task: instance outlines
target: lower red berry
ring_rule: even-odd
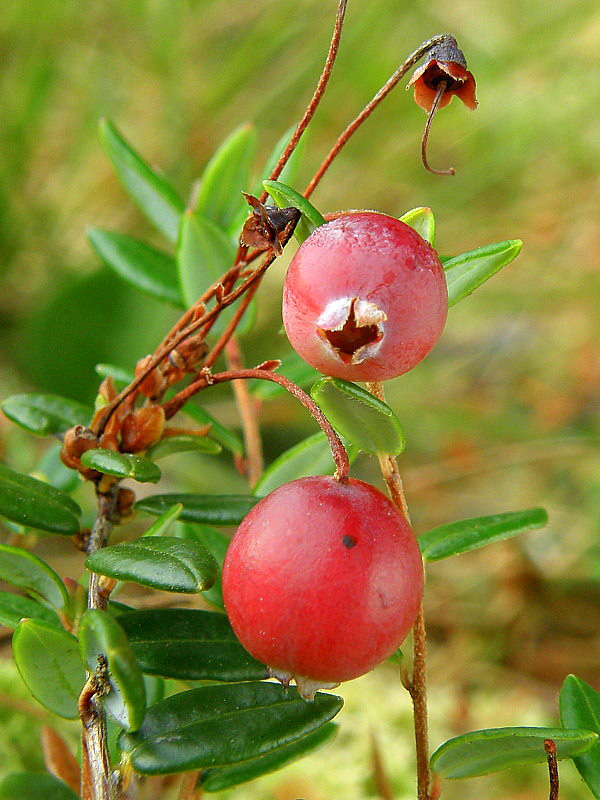
[[[268,665],[275,676],[286,682],[294,678],[304,696],[311,697],[318,687],[330,687],[368,672],[394,652],[410,631],[420,607],[423,585],[422,558],[410,525],[383,494],[368,484],[351,478],[346,484],[329,477],[307,477],[290,482],[265,497],[246,516],[230,544],[223,570],[223,595],[230,622],[240,641],[255,658]]]

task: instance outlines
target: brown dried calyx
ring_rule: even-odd
[[[329,345],[344,364],[357,364],[374,355],[379,347],[384,335],[383,323],[387,318],[386,313],[373,303],[356,297],[352,298],[342,298],[329,304],[317,322],[317,332]]]

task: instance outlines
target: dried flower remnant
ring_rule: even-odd
[[[300,217],[300,213],[298,209],[291,207],[281,209],[275,206],[264,205],[254,196],[244,193],[246,200],[253,209],[252,215],[248,218],[243,228],[240,240],[243,245],[263,250],[272,249],[277,257],[283,253],[282,243],[286,242],[293,231]]]

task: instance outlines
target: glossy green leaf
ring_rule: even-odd
[[[122,388],[130,383],[134,380],[135,376],[133,372],[115,365],[106,363],[100,363],[95,366],[95,371],[101,378],[112,377],[118,388]]]
[[[156,299],[183,308],[176,264],[174,258],[134,238],[119,233],[93,228],[87,231],[89,241],[105,264],[128,283],[140,291]]]
[[[336,378],[325,377],[318,381],[311,389],[311,395],[337,431],[364,452],[397,455],[403,451],[405,446],[405,437],[399,420],[390,407],[356,384]]]
[[[183,509],[183,505],[179,503],[166,510],[142,535],[143,537],[152,536],[166,536],[169,532],[172,525],[178,518]]]
[[[100,472],[122,478],[130,478],[142,482],[150,482],[155,483],[159,481],[161,477],[160,469],[149,458],[127,453],[122,453],[108,449],[98,448],[84,452],[81,458],[83,464]]]
[[[0,624],[15,629],[23,618],[39,619],[60,628],[60,622],[57,616],[52,610],[45,607],[35,600],[12,593],[0,591]]]
[[[110,688],[109,692],[101,698],[106,709],[122,727],[130,731],[137,731],[143,720],[146,709],[145,685],[142,674],[123,628],[111,615],[101,609],[88,609],[83,616],[78,632],[82,657],[90,673],[106,669],[105,675]]]
[[[237,434],[224,426],[217,420],[203,407],[196,405],[192,400],[183,407],[182,412],[190,417],[195,421],[202,425],[211,424],[210,437],[218,442],[224,447],[234,453],[242,455],[244,450],[242,441]]]
[[[588,684],[574,675],[568,675],[564,680],[560,693],[559,703],[561,724],[566,728],[583,728],[600,734],[600,693],[596,691]],[[593,794],[594,798],[600,798],[600,740],[586,753],[574,758],[575,766]]]
[[[144,498],[136,503],[136,509],[159,515],[174,504],[179,503],[183,504],[183,509],[179,517],[181,521],[215,525],[238,525],[253,506],[257,503],[259,498],[242,495],[208,495],[186,494],[163,494]]]
[[[599,739],[598,734],[587,730],[573,730],[527,727],[507,727],[474,731],[449,740],[439,747],[433,754],[430,761],[432,770],[446,778],[463,778],[474,777],[515,766],[546,762],[547,756],[544,747],[544,740],[551,739],[556,744],[558,759],[573,758],[589,750]]]
[[[166,691],[166,683],[163,677],[143,674],[143,678],[145,687],[146,701],[147,708],[164,699]]]
[[[182,219],[177,252],[177,264],[182,295],[186,305],[191,306],[233,263],[235,256],[235,246],[218,225],[210,219],[192,211],[186,211]]]
[[[318,432],[303,440],[286,451],[273,461],[264,471],[254,489],[254,493],[259,497],[263,497],[280,486],[292,480],[311,475],[328,475],[334,473],[335,467],[329,443],[324,433]],[[346,449],[352,462],[358,453],[356,447],[352,446]]]
[[[174,454],[184,452],[194,452],[212,455],[220,453],[222,448],[218,442],[207,436],[187,435],[178,435],[174,436],[168,436],[164,438],[146,452],[149,458],[154,459],[162,458]]]
[[[215,153],[206,167],[200,183],[195,209],[222,228],[229,226],[241,207],[247,204],[241,192],[250,190],[250,173],[255,153],[257,137],[255,129],[247,124],[239,127],[227,138]]]
[[[546,511],[540,508],[509,512],[483,517],[463,520],[434,528],[418,537],[418,541],[424,560],[435,561],[482,547],[488,544],[515,536],[527,531],[542,528],[547,524],[548,519]]]
[[[38,702],[57,715],[72,720],[78,716],[78,700],[85,681],[85,670],[80,656],[78,642],[75,637],[66,631],[40,620],[29,619],[21,622],[16,629],[13,638],[13,653],[16,665],[25,685]]]
[[[29,432],[40,436],[44,436],[63,432],[76,425],[81,424],[85,425],[89,423],[93,414],[92,409],[76,401],[53,394],[17,394],[9,397],[1,403],[1,408],[5,415],[12,421]]]
[[[80,525],[78,517],[81,512],[79,508],[69,495],[44,482],[22,474],[0,465],[0,515],[18,524],[50,533],[73,535],[79,531]]]
[[[232,787],[277,770],[285,766],[293,761],[310,753],[331,739],[337,733],[338,727],[335,723],[329,723],[302,738],[256,758],[233,765],[203,770],[200,777],[200,784],[205,791],[214,792]]]
[[[297,208],[301,213],[301,218],[296,226],[294,234],[297,240],[301,243],[318,227],[326,223],[326,221],[319,211],[306,199],[300,194],[289,186],[279,181],[271,181],[267,180],[262,182],[265,189],[280,208],[291,207]]]
[[[6,776],[0,783],[0,800],[43,800],[79,800],[79,797],[66,784],[53,776],[46,773],[13,773]]]
[[[4,544],[0,544],[0,579],[25,591],[35,599],[41,599],[57,610],[64,610],[69,601],[68,593],[62,581],[56,572],[39,557],[19,547]]]
[[[281,366],[277,369],[277,373],[287,378],[298,385],[302,388],[306,388],[312,385],[315,381],[321,377],[321,373],[303,361],[294,351],[284,356],[281,360]],[[253,381],[251,385],[251,390],[254,395],[262,399],[270,399],[278,395],[283,395],[287,394],[287,390],[283,387],[275,382],[263,380]]]
[[[435,246],[435,221],[433,213],[431,209],[427,207],[417,207],[405,213],[399,219],[417,231],[421,237],[427,241],[433,246]]]
[[[214,557],[219,567],[219,573],[213,587],[203,593],[203,599],[220,609],[224,609],[224,605],[222,593],[222,580],[221,575],[224,559],[231,539],[219,530],[206,525],[190,524],[180,524],[179,529],[182,538],[189,538],[198,542],[208,550]]]
[[[97,551],[87,558],[86,566],[90,571],[119,580],[132,582],[157,589],[180,593],[196,593],[211,587],[215,581],[217,573],[217,566],[214,559],[207,550],[196,543],[176,537],[148,536],[135,541],[110,546]]]
[[[80,483],[78,472],[65,466],[60,458],[60,453],[62,449],[62,445],[57,443],[46,450],[44,454],[36,465],[35,470],[32,471],[31,476],[43,481],[66,493],[73,491]]]
[[[148,710],[145,721],[137,733],[120,735],[119,746],[135,769],[143,774],[161,774],[237,763],[265,755],[306,736],[329,722],[341,709],[342,699],[334,695],[318,693],[312,703],[305,702],[294,689],[286,689],[273,683],[258,682],[250,683],[207,686],[174,695]]]
[[[448,289],[448,301],[450,307],[467,296],[506,265],[510,264],[520,253],[522,246],[522,240],[510,240],[485,246],[465,253],[445,261],[443,265]]]
[[[225,615],[219,612],[170,608],[136,611],[121,615],[119,621],[126,633],[131,647],[142,670],[146,673],[188,680],[212,680],[228,682],[260,679],[268,677],[267,668],[254,659],[243,647],[237,639]]]
[[[177,238],[180,218],[184,210],[184,203],[162,175],[148,165],[126,141],[109,120],[104,119],[100,123],[99,130],[101,139],[107,153],[113,164],[124,187],[146,216],[170,241],[175,242]]]

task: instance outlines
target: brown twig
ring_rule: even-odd
[[[351,137],[385,98],[395,87],[402,78],[424,55],[432,47],[448,38],[450,34],[445,33],[433,37],[419,46],[403,63],[376,94],[360,113],[347,127],[339,137],[332,148],[323,161],[303,193],[306,198],[310,197],[314,190],[333,161]]]
[[[276,180],[295,149],[302,135],[312,118],[323,96],[333,69],[339,46],[347,4],[347,0],[339,0],[333,34],[325,64],[314,93],[285,150],[269,176],[269,180]],[[260,202],[265,202],[268,194],[265,190],[259,198]]]
[[[178,796],[178,800],[200,800],[202,793],[201,789],[197,785],[200,772],[198,771],[184,773],[182,780]]]
[[[201,372],[198,378],[164,404],[166,419],[174,415],[190,398],[210,385],[244,379],[254,379],[269,380],[282,386],[300,401],[307,409],[322,429],[329,442],[336,467],[335,478],[341,482],[347,482],[349,473],[349,462],[347,453],[339,437],[330,423],[318,406],[299,386],[283,376],[266,369],[255,368],[227,371],[220,373],[212,374],[207,371]]]
[[[80,788],[80,767],[75,757],[62,736],[50,726],[44,726],[41,733],[43,757],[46,768],[50,773],[64,782],[78,795]]]
[[[549,800],[559,800],[559,776],[557,760],[557,753],[556,746],[553,740],[548,739],[544,741],[544,748],[546,752],[548,765],[550,786],[549,795]]]
[[[456,170],[452,167],[445,170],[436,169],[430,166],[427,157],[427,146],[430,129],[433,118],[438,108],[440,102],[447,87],[447,81],[441,81],[437,89],[436,94],[429,112],[427,118],[422,138],[421,147],[421,155],[424,168],[431,173],[437,175],[450,176],[455,174]]]

